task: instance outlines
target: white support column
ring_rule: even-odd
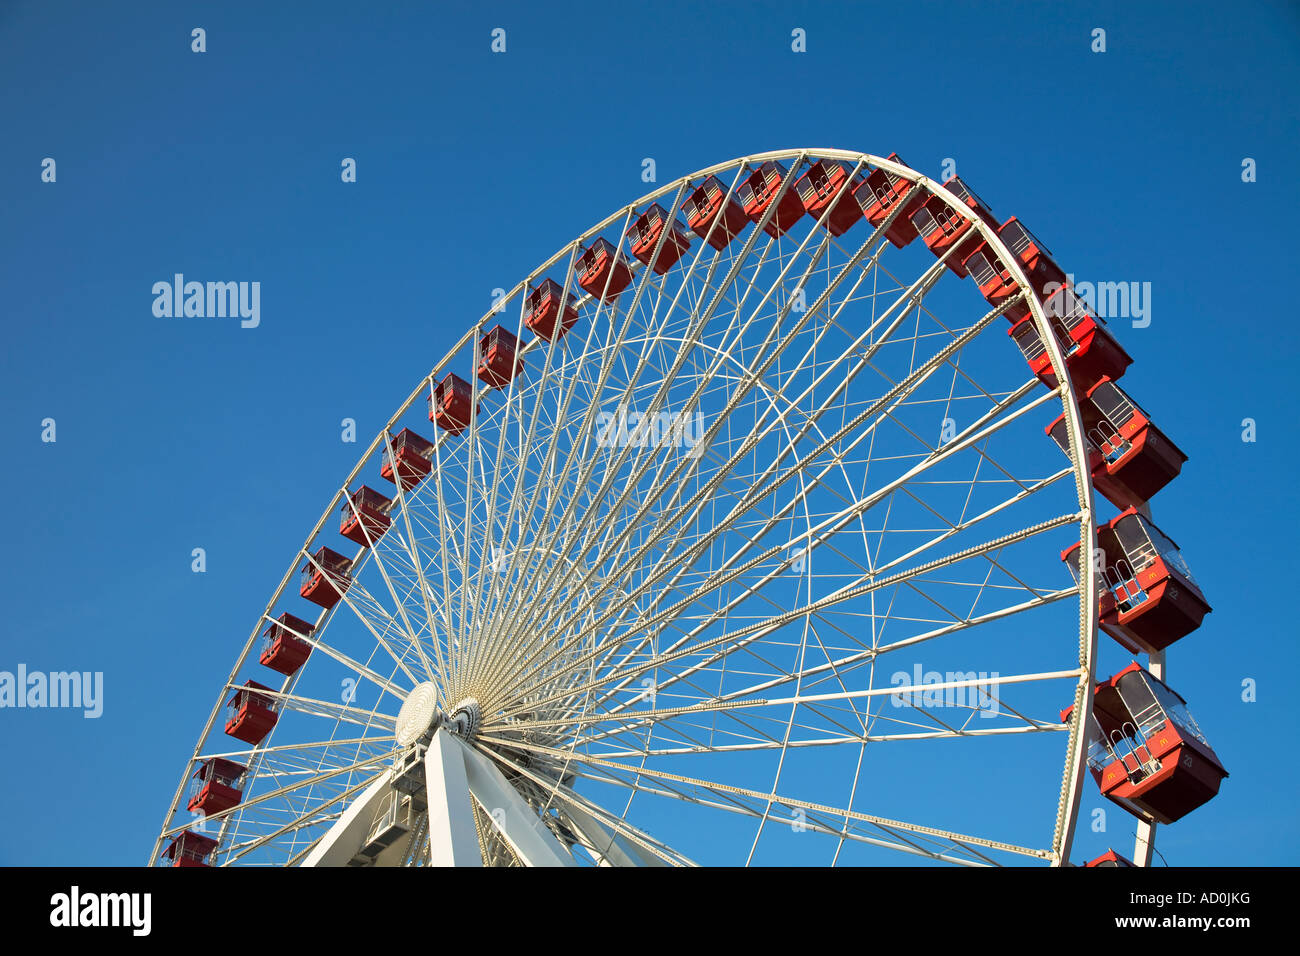
[[[322,867],[345,866],[360,850],[367,836],[377,809],[391,792],[390,778],[386,775],[364,791],[347,809],[300,865]]]
[[[523,863],[528,866],[576,866],[576,861],[489,759],[471,748],[458,738],[440,730],[436,736],[447,736],[450,747],[458,748],[463,758],[463,769],[468,782],[468,791],[483,809]]]
[[[430,862],[436,866],[482,866],[482,858],[475,826],[465,759],[468,750],[460,740],[440,727],[434,734],[425,758]]]
[[[1156,827],[1156,822],[1139,819],[1137,823],[1133,862],[1140,867],[1149,867],[1153,858]],[[1154,651],[1149,655],[1148,670],[1153,676],[1162,681],[1165,679],[1165,651]],[[1149,504],[1146,508],[1146,515],[1149,519]]]
[[[475,822],[474,803],[483,809],[497,831],[526,866],[577,866],[572,854],[509,783],[495,763],[442,726],[434,732],[424,757],[425,786],[430,864],[437,866],[482,866],[482,857]],[[377,817],[391,798],[406,799],[393,788],[390,774],[370,786],[345,812],[304,860],[303,866],[346,866],[363,852]],[[566,807],[566,813],[588,843],[602,853],[609,864],[620,866],[666,865],[663,861],[610,831],[582,808]],[[398,841],[373,855],[373,866],[399,865],[406,853],[406,842]]]

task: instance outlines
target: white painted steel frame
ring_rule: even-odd
[[[655,190],[615,213],[561,249],[512,289],[504,302],[519,298],[520,308],[532,283],[568,256],[564,287],[567,294],[574,275],[573,265],[581,243],[605,231],[622,217],[624,229],[635,210],[677,191],[669,213],[675,216],[685,190],[712,175],[736,174],[726,194],[730,199],[742,174],[766,161],[793,162],[777,198],[771,202],[764,223],[773,216],[780,198],[801,171],[804,159],[840,160],[860,170],[864,165],[883,169],[895,176],[919,184],[946,203],[958,216],[970,222],[1010,271],[1022,290],[1030,289],[1025,274],[998,236],[942,185],[905,167],[872,155],[833,149],[780,150],[744,157],[704,169]],[[157,862],[166,838],[184,828],[175,825],[187,781],[222,714],[224,704],[258,639],[304,559],[314,563],[309,553],[313,543],[338,509],[364,467],[381,447],[392,456],[391,439],[394,429],[424,392],[432,393],[434,385],[449,363],[496,321],[501,310],[497,306],[481,318],[415,388],[361,456],[306,539],[298,555],[278,585],[240,654],[204,727],[172,801],[164,826],[153,848],[149,862]],[[1078,671],[1065,673],[1074,676],[1076,685],[1073,716],[1069,725],[1067,750],[1050,856],[1055,864],[1068,864],[1086,766],[1083,756],[1086,745],[1084,729],[1091,715],[1097,634],[1095,570],[1089,560],[1080,561]],[[1060,345],[1052,334],[1036,296],[1027,294],[1025,301],[1060,379],[1060,387],[1052,393],[1061,399],[1066,421],[1079,509],[1076,517],[1080,531],[1081,556],[1090,555],[1095,547],[1095,525],[1092,487],[1086,469],[1085,444],[1074,391]],[[454,661],[427,661],[416,629],[407,618],[376,547],[361,557],[362,563],[372,555],[403,618],[402,627],[427,671],[447,674],[456,670]],[[404,500],[405,490],[395,473],[397,507],[402,511],[411,561],[417,573],[425,606],[427,627],[433,628],[436,614],[428,602],[429,593]],[[354,660],[309,636],[304,640],[400,700],[400,690],[370,666]],[[597,843],[605,831],[587,810],[574,810],[569,817],[587,832],[587,839]],[[763,232],[761,223],[753,227],[731,272],[735,274]],[[619,852],[620,861],[658,859],[639,847],[632,851],[627,842]],[[351,591],[343,600],[383,646],[387,644],[364,614],[352,605]],[[285,679],[275,696],[289,703],[297,675]],[[259,756],[276,751],[269,739],[252,750]],[[342,826],[349,813],[368,801],[363,799],[354,801],[335,826]],[[333,611],[322,611],[316,623],[320,630]],[[639,297],[651,283],[647,280],[636,284],[635,295]],[[719,283],[715,306],[729,284]],[[235,814],[234,810],[223,815],[222,836],[226,822]],[[611,310],[611,329],[618,320],[618,313]],[[372,721],[383,717],[372,713],[363,716]],[[669,233],[665,228],[655,254]],[[445,573],[449,563],[444,552],[442,566]],[[904,203],[897,203],[893,212],[896,216]],[[443,445],[442,435],[435,442],[436,449]],[[392,654],[400,665],[402,655]],[[456,745],[474,753],[457,740]],[[477,415],[469,427],[477,427]],[[1069,592],[1061,592],[1057,597],[1068,597]],[[466,487],[467,501],[472,488]],[[460,851],[449,850],[454,858]],[[518,561],[517,551],[510,561]],[[701,242],[700,256],[706,251]],[[597,323],[592,321],[591,335]],[[525,351],[535,343],[524,345]]]

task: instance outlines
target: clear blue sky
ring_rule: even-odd
[[[1000,212],[1021,216],[1079,278],[1151,282],[1152,324],[1118,333],[1136,362],[1125,380],[1191,460],[1159,501],[1160,523],[1180,544],[1216,610],[1171,660],[1170,681],[1188,700],[1232,774],[1218,799],[1161,834],[1159,847],[1172,864],[1297,863],[1295,730],[1296,339],[1286,293],[1297,274],[1300,10],[1294,3],[830,3],[470,4],[56,3],[0,2],[0,288],[5,336],[0,362],[5,547],[0,562],[0,669],[104,671],[105,715],[93,721],[69,711],[0,711],[0,863],[142,864],[216,690],[284,566],[359,453],[339,440],[339,420],[354,417],[364,441],[376,432],[411,386],[487,308],[493,287],[508,287],[582,229],[645,192],[640,161],[653,156],[661,182],[736,156],[778,147],[829,146],[901,156],[935,178],[945,157]],[[152,284],[176,274],[262,281],[261,326],[154,318]],[[508,54],[490,54],[490,29],[507,28]],[[357,159],[358,183],[340,183],[341,158]],[[807,30],[807,54],[790,52],[791,28]],[[191,28],[207,29],[207,53],[191,53]],[[208,573],[190,572],[194,547],[207,549]],[[1258,182],[1242,183],[1242,158],[1257,160]],[[1107,30],[1107,52],[1090,51],[1092,28]],[[57,160],[57,183],[41,183],[43,158]],[[57,444],[41,443],[44,418],[57,420]],[[1258,702],[1240,700],[1244,678],[1258,681]],[[1242,419],[1257,421],[1258,441],[1242,442]]]

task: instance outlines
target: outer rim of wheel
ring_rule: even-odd
[[[807,147],[755,153],[710,166],[678,178],[625,205],[566,244],[532,270],[476,321],[416,385],[361,455],[298,550],[240,652],[188,759],[147,863],[157,864],[166,839],[186,828],[170,825],[179,811],[188,779],[223,711],[225,699],[253,650],[263,629],[312,544],[346,497],[350,487],[396,426],[443,371],[497,319],[508,304],[528,292],[530,284],[568,256],[573,256],[579,246],[636,210],[686,185],[745,165],[750,167],[769,161],[795,161],[794,172],[809,158],[827,159],[882,168],[893,175],[922,186],[932,196],[940,197],[955,214],[971,225],[990,246],[1016,282],[1057,375],[1059,395],[1066,424],[1079,509],[1079,670],[1068,731],[1068,740],[1050,856],[1051,865],[1068,866],[1086,769],[1084,728],[1091,717],[1098,630],[1095,569],[1088,557],[1096,547],[1096,525],[1091,477],[1086,468],[1087,455],[1077,396],[1062,350],[1021,265],[994,230],[938,182],[913,169],[872,154],[832,148]],[[263,752],[273,741],[274,729],[255,749]],[[290,689],[297,679],[297,673],[287,682]],[[222,836],[230,818],[223,817]]]

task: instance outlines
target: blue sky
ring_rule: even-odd
[[[1281,294],[1296,274],[1300,8],[1281,2],[1104,3],[710,4],[386,4],[136,3],[121,5],[10,2],[0,6],[0,284],[7,341],[0,355],[0,418],[7,545],[0,560],[0,669],[104,671],[105,715],[94,721],[68,711],[0,711],[0,863],[142,864],[216,690],[285,564],[355,460],[358,447],[339,442],[339,420],[354,417],[364,440],[376,432],[410,388],[488,307],[492,288],[509,286],[582,229],[645,192],[641,159],[654,157],[660,183],[736,156],[779,147],[824,146],[900,155],[936,179],[946,158],[999,212],[1020,215],[1078,278],[1152,283],[1151,325],[1118,333],[1136,362],[1124,381],[1191,459],[1159,501],[1158,522],[1182,547],[1215,611],[1171,658],[1169,682],[1185,696],[1232,774],[1217,800],[1160,834],[1159,847],[1171,864],[1296,864],[1295,670],[1295,340]],[[176,274],[261,280],[261,325],[155,319],[151,286]],[[492,28],[507,29],[507,55],[489,52]],[[357,159],[358,182],[340,183],[341,158]],[[192,548],[206,548],[208,572],[191,573]],[[807,30],[807,53],[790,52],[792,28]],[[190,52],[193,27],[207,30],[207,53]],[[57,160],[57,182],[41,182],[43,158]],[[43,419],[56,419],[57,443],[41,442]],[[1090,51],[1095,27],[1106,29],[1106,53]],[[1240,699],[1245,678],[1257,680],[1257,702]],[[1245,157],[1256,160],[1258,181],[1241,181]],[[1244,418],[1257,422],[1257,441],[1242,442]]]

